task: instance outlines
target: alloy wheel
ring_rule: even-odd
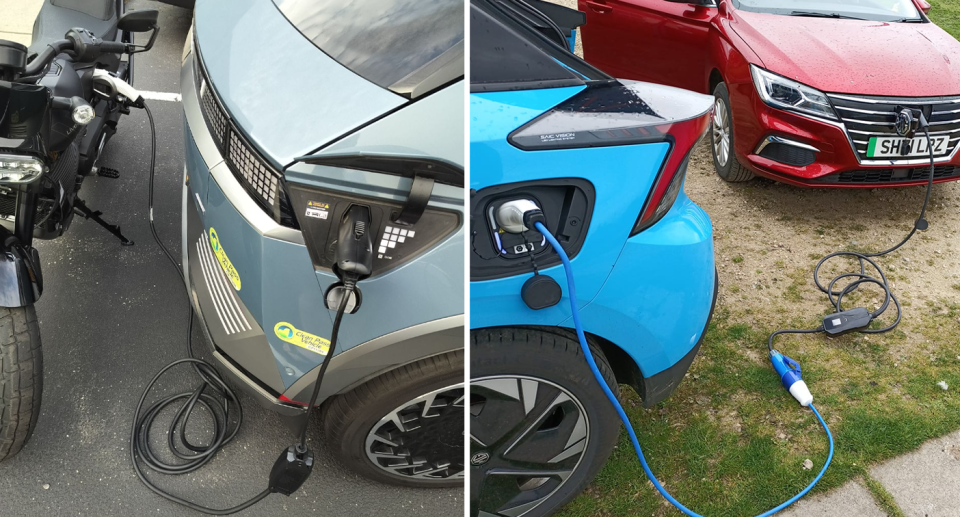
[[[720,167],[725,167],[729,159],[730,151],[730,126],[728,113],[723,99],[719,97],[715,99],[714,111],[712,119],[712,139],[714,155]]]
[[[369,432],[366,439],[365,451],[369,460],[378,467],[394,475],[418,479],[447,479],[464,477],[464,460],[463,429],[465,388],[463,382],[449,387],[442,388],[414,398],[385,415]]]
[[[493,376],[471,380],[470,395],[471,437],[471,508],[481,517],[520,517],[545,502],[567,482],[580,465],[590,439],[590,427],[587,415],[578,399],[570,392],[557,384],[538,378],[522,376]]]

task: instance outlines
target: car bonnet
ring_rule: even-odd
[[[308,154],[321,147],[405,104],[408,100],[362,78],[326,55],[298,31],[270,0],[206,0],[196,4],[194,29],[198,46],[209,80],[235,123],[275,166],[287,166],[295,157]]]
[[[960,43],[933,23],[894,23],[778,15],[737,10],[731,26],[757,55],[766,69],[828,92],[870,95],[916,97],[960,95]]]

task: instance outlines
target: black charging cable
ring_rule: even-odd
[[[210,508],[186,500],[164,491],[147,478],[141,467],[141,462],[155,471],[165,474],[176,475],[194,472],[212,460],[216,453],[233,440],[239,431],[243,418],[242,406],[236,394],[226,383],[213,365],[195,356],[192,347],[193,307],[188,298],[189,315],[186,340],[187,358],[177,360],[162,368],[146,386],[136,407],[130,439],[130,457],[136,475],[151,491],[168,500],[202,513],[213,515],[229,515],[249,508],[274,492],[289,495],[300,487],[309,475],[313,464],[312,453],[306,448],[306,437],[311,415],[327,365],[334,354],[341,321],[351,294],[355,288],[357,278],[348,276],[344,281],[345,293],[339,305],[334,323],[328,352],[321,365],[311,398],[305,414],[298,445],[292,446],[282,453],[271,471],[267,488],[250,499],[234,507],[223,509]],[[194,390],[164,397],[144,409],[146,398],[155,385],[166,372],[178,366],[190,364],[202,381]],[[181,279],[181,285],[186,285],[182,267],[160,238],[155,225],[153,213],[155,168],[156,164],[156,134],[154,118],[149,108],[144,103],[151,131],[151,155],[148,193],[149,223],[152,236],[161,250],[174,267]],[[167,430],[168,451],[181,461],[175,463],[167,462],[157,456],[150,446],[150,431],[158,415],[165,409],[183,400]],[[207,445],[195,445],[186,438],[186,426],[197,406],[205,408],[210,414],[213,425],[213,437]],[[185,452],[178,447],[175,438],[177,434]],[[235,423],[231,423],[231,417],[235,414]]]
[[[309,425],[311,412],[316,404],[322,382],[329,363],[335,352],[335,347],[337,343],[339,331],[342,319],[349,300],[354,291],[357,281],[355,277],[347,277],[344,281],[344,291],[337,310],[332,329],[329,348],[321,364],[318,374],[307,408],[306,414],[301,428],[299,444],[297,446],[297,452],[301,454],[307,453],[306,442],[306,436]]]
[[[772,353],[774,338],[783,334],[807,334],[824,332],[830,335],[840,335],[855,331],[868,334],[877,334],[887,332],[895,328],[902,320],[902,306],[894,294],[882,269],[874,259],[891,253],[901,248],[919,231],[925,230],[930,226],[925,218],[931,195],[935,172],[935,160],[932,141],[929,130],[929,123],[921,112],[919,118],[919,128],[923,130],[926,137],[930,162],[930,167],[924,200],[919,215],[910,231],[900,242],[888,249],[873,253],[863,253],[851,251],[840,251],[825,256],[818,263],[814,271],[814,278],[817,288],[827,296],[836,312],[823,318],[823,324],[813,329],[783,329],[773,332],[768,339],[768,348]],[[884,292],[884,302],[873,312],[862,307],[846,310],[842,308],[843,298],[865,284],[875,284]],[[859,272],[850,272],[841,274],[833,278],[825,286],[820,280],[820,271],[824,264],[831,260],[840,257],[855,258],[859,265]],[[897,311],[895,322],[878,329],[869,329],[869,325],[889,308],[892,301]],[[837,284],[847,280],[851,280],[843,287],[838,289]],[[869,273],[868,265],[878,276]]]
[[[222,447],[231,442],[238,432],[243,419],[242,407],[236,394],[224,381],[213,365],[194,356],[192,345],[193,308],[188,299],[188,321],[186,343],[188,357],[172,362],[159,371],[145,388],[137,405],[130,440],[131,462],[138,477],[150,490],[166,499],[203,513],[214,515],[228,515],[244,510],[268,496],[271,492],[268,488],[242,504],[226,509],[213,509],[190,502],[162,490],[147,478],[141,468],[141,461],[155,471],[166,474],[186,474],[197,470],[209,462]],[[189,363],[201,379],[201,384],[191,392],[184,392],[168,396],[155,402],[144,410],[146,397],[162,376],[172,368]],[[148,106],[144,105],[149,121],[151,133],[151,158],[149,175],[148,200],[150,230],[155,241],[176,270],[181,279],[181,285],[185,285],[184,273],[178,261],[162,242],[156,229],[153,213],[155,169],[156,165],[156,132],[154,118]],[[171,422],[167,434],[168,450],[182,462],[170,463],[158,457],[151,448],[149,442],[149,432],[159,412],[179,401],[184,401]],[[189,442],[185,434],[186,425],[198,405],[204,407],[209,413],[213,422],[213,437],[208,445],[196,445]],[[178,433],[183,446],[188,452],[181,451],[174,440]],[[236,416],[236,422],[231,425],[232,408]]]

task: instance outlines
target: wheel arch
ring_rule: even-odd
[[[348,392],[375,378],[418,361],[450,353],[463,352],[464,319],[463,314],[415,326],[372,340],[337,355],[331,360],[329,369],[324,378],[319,400],[325,400],[331,396]],[[282,394],[290,399],[297,401],[308,400],[313,388],[320,365],[302,376]]]
[[[717,85],[725,81],[722,74],[718,68],[714,67],[709,73],[708,84],[708,89],[707,94],[712,95]]]
[[[588,342],[598,349],[603,354],[611,368],[617,383],[630,386],[642,399],[646,401],[646,392],[643,374],[639,366],[627,352],[614,343],[596,334],[585,332]],[[533,330],[540,332],[563,336],[578,342],[578,337],[573,329],[554,326],[526,325],[506,325],[471,329],[471,333],[478,331],[511,328]]]

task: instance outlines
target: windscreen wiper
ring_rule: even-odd
[[[846,15],[843,15],[839,13],[830,13],[811,11],[791,11],[790,16],[820,17],[823,18],[848,19],[866,21],[865,19]]]

